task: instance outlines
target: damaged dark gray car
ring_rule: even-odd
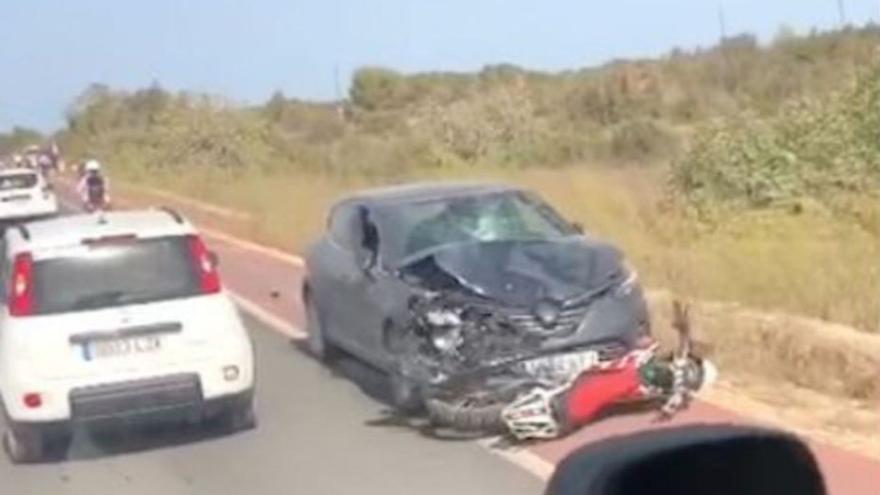
[[[498,184],[434,184],[405,186],[364,192],[340,201],[331,211],[325,236],[309,251],[303,297],[307,312],[310,351],[324,360],[343,350],[390,375],[394,405],[406,412],[426,407],[434,421],[463,429],[492,428],[499,419],[501,410],[522,392],[538,384],[561,382],[588,366],[618,359],[649,337],[650,327],[644,298],[635,274],[618,249],[567,221],[532,191]]]

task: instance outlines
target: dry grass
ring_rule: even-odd
[[[787,383],[837,397],[843,397],[875,403],[880,402],[880,382],[877,378],[880,367],[880,337],[844,326],[788,314],[756,311],[737,304],[700,301],[694,303],[692,312],[698,339],[709,346],[712,358],[721,369],[735,373],[741,378],[776,383]],[[654,326],[661,340],[668,344],[675,341],[669,324],[672,295],[666,291],[656,291],[648,294]]]
[[[622,170],[595,168],[572,168],[552,170],[486,170],[441,168],[406,177],[406,181],[456,178],[499,180],[525,185],[541,192],[570,218],[579,220],[590,230],[619,244],[638,268],[647,286],[666,288],[685,295],[708,300],[737,301],[751,307],[788,312],[843,323],[876,333],[880,318],[880,306],[877,301],[880,290],[880,245],[876,237],[855,222],[844,222],[821,209],[809,207],[797,216],[782,213],[745,215],[711,228],[698,224],[664,201],[661,172],[655,168],[630,168]],[[295,252],[300,251],[323,230],[327,209],[335,199],[353,190],[381,183],[381,179],[278,174],[240,177],[214,172],[149,178],[154,185],[248,213],[253,219],[230,227],[247,236]]]
[[[500,171],[478,174],[464,170],[435,170],[409,180],[428,180],[450,176],[509,181],[537,189],[568,216],[581,221],[591,230],[621,245],[643,276],[648,287],[661,287],[700,301],[736,301],[740,304],[701,304],[696,316],[722,367],[806,387],[836,396],[880,402],[880,336],[859,333],[827,323],[777,314],[799,314],[871,329],[878,320],[877,240],[854,225],[844,225],[818,210],[796,216],[780,215],[738,219],[713,230],[705,230],[673,208],[663,206],[662,195],[656,184],[662,182],[654,169],[572,169],[549,171]],[[209,222],[249,238],[298,252],[323,230],[327,208],[338,196],[376,183],[367,179],[336,179],[324,176],[229,177],[214,173],[209,176],[190,174],[157,184],[251,214],[249,220],[220,218],[189,208],[198,221]],[[659,330],[665,329],[666,297],[657,297],[654,307]],[[762,309],[761,314],[744,308]]]

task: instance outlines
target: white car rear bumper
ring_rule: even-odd
[[[101,379],[93,378],[70,380],[23,380],[3,392],[7,416],[17,423],[87,422],[135,417],[146,420],[153,416],[162,416],[169,412],[180,412],[189,414],[201,414],[203,407],[213,402],[246,394],[254,388],[253,356],[231,356],[227,359],[216,359],[199,363],[165,368],[159,373],[155,370],[145,370]],[[39,393],[41,403],[39,407],[27,407],[24,396]]]
[[[57,201],[53,195],[50,199],[33,199],[28,201],[16,202],[4,202],[0,203],[0,219],[5,221],[41,217],[54,215],[58,213],[59,209]]]

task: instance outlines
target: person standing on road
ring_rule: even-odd
[[[87,211],[93,211],[97,209],[105,209],[110,200],[109,191],[109,180],[102,174],[101,165],[97,160],[92,159],[85,161],[84,168],[84,172],[79,181],[77,187],[77,191]]]

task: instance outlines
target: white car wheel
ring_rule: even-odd
[[[7,427],[4,432],[3,437],[3,445],[11,461],[16,464],[37,462],[43,458],[44,452],[44,441],[39,431],[32,429],[22,429],[17,432],[11,428]]]

